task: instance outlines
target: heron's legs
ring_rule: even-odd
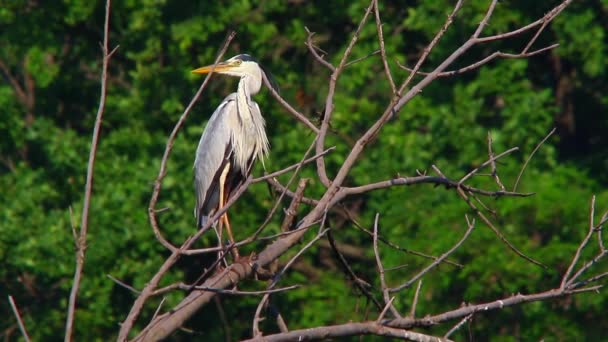
[[[226,178],[231,166],[230,162],[228,162],[225,167],[220,176],[219,183],[220,189],[219,202],[219,206],[218,210],[222,210],[228,200],[228,196],[226,196],[225,191],[225,184]],[[219,218],[220,234],[221,238],[221,228],[224,223],[227,230],[229,241],[234,246],[235,242],[228,219],[227,211]],[[233,256],[235,260],[240,257],[237,248],[233,246],[232,250]]]

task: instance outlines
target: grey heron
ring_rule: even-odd
[[[269,145],[265,130],[265,121],[256,102],[251,97],[257,94],[261,89],[264,69],[248,54],[240,54],[223,62],[195,69],[191,73],[200,74],[207,74],[213,69],[214,73],[223,74],[240,78],[236,92],[228,95],[219,105],[208,122],[199,142],[194,163],[194,180],[196,196],[196,205],[194,211],[198,228],[203,227],[212,215],[223,207],[232,195],[234,190],[238,188],[250,174],[254,163],[258,158],[262,161],[268,155]],[[234,238],[226,213],[219,218],[220,228],[216,232],[221,245],[221,233],[222,223],[225,224],[230,242],[234,243]],[[233,254],[238,257],[236,247]]]

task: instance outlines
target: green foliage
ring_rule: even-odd
[[[451,260],[466,265],[462,269],[444,264],[424,278],[418,314],[435,313],[458,307],[462,301],[477,303],[519,292],[527,293],[557,286],[574,250],[587,230],[590,196],[597,194],[596,223],[608,203],[608,134],[605,29],[601,18],[607,2],[577,1],[543,32],[533,49],[559,42],[559,49],[524,60],[497,60],[459,77],[437,80],[414,99],[386,127],[358,161],[347,180],[347,185],[358,185],[428,171],[434,163],[448,176],[460,177],[487,159],[487,137],[490,132],[496,154],[516,145],[520,149],[499,163],[499,177],[511,189],[526,158],[555,124],[559,133],[547,141],[530,162],[517,190],[536,194],[525,198],[481,198],[495,212],[497,226],[520,250],[548,266],[545,270],[516,257],[481,221]],[[368,4],[364,2],[248,1],[217,2],[131,1],[113,3],[110,42],[121,47],[111,61],[107,104],[97,159],[84,278],[80,292],[76,320],[76,339],[103,341],[114,337],[135,296],[109,279],[108,274],[141,289],[158,268],[168,253],[156,240],[148,222],[147,207],[167,137],[202,80],[188,71],[212,62],[228,31],[234,28],[238,34],[227,55],[248,51],[274,72],[284,97],[317,123],[325,107],[328,73],[307,51],[305,26],[318,33],[313,37],[332,63],[337,63]],[[14,295],[34,340],[53,340],[62,335],[75,258],[71,226],[79,227],[89,143],[98,102],[104,3],[100,1],[67,0],[59,2],[0,1],[0,58],[3,81],[0,85],[0,243],[0,292]],[[423,185],[375,191],[343,202],[367,228],[372,226],[375,213],[380,213],[381,234],[402,247],[440,256],[463,236],[466,226],[463,215],[472,213],[455,192]],[[462,329],[456,339],[493,337],[498,340],[592,340],[606,334],[608,297],[603,292],[477,315],[468,330]],[[370,304],[353,288],[326,247],[315,246],[305,254],[283,282],[305,284],[302,289],[272,296],[291,329],[365,319]],[[192,178],[193,155],[204,124],[223,97],[234,89],[235,80],[215,77],[175,141],[158,207],[170,208],[158,216],[163,235],[176,244],[194,232]],[[348,67],[338,81],[328,145],[337,147],[325,160],[332,177],[356,140],[384,111],[392,93],[377,54]],[[402,82],[408,75],[395,61],[412,66],[451,10],[454,1],[418,1],[406,6],[380,1],[389,64],[395,79]],[[264,91],[256,98],[266,118],[272,150],[265,169],[274,170],[298,162],[315,138]],[[422,69],[429,71],[467,39],[484,14],[488,1],[468,1]],[[338,242],[356,247],[361,256],[351,260],[356,273],[379,288],[370,237],[336,213],[328,216]],[[264,184],[255,184],[230,212],[238,237],[245,237],[261,224],[276,199]],[[493,34],[517,28],[543,15],[556,1],[530,5],[522,1],[501,1],[485,33]],[[227,298],[224,307],[231,322],[232,338],[247,337],[257,298]],[[387,273],[389,284],[398,285],[430,261],[380,245],[386,267],[408,264],[406,268]],[[526,45],[523,36],[479,46],[456,62],[453,68],[463,67],[496,51],[519,52]],[[223,338],[216,307],[210,304],[189,323],[215,341]],[[162,284],[196,279],[209,259],[186,256]],[[379,48],[373,17],[364,29],[350,59],[366,57]],[[409,310],[414,289],[405,290],[394,302],[401,311]],[[491,178],[475,177],[470,184],[496,190]],[[3,319],[0,328],[15,339],[14,320]],[[314,181],[305,192],[310,198],[322,194],[323,187]],[[147,306],[139,323],[149,320],[158,301]],[[266,234],[279,232],[280,216],[266,227]],[[197,246],[215,245],[214,234],[206,234]],[[177,304],[180,294],[169,295],[164,308]],[[301,175],[314,178],[315,169],[307,165]],[[11,317],[10,308],[0,305],[2,317]],[[244,288],[263,288],[262,282],[249,282]],[[259,249],[261,244],[244,247],[243,253]],[[264,331],[277,330],[269,319]],[[443,335],[445,326],[429,330]],[[264,173],[259,164],[253,174]]]

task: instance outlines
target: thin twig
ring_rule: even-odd
[[[431,176],[418,176],[414,177],[401,177],[354,187],[343,187],[338,191],[341,197],[356,195],[375,190],[388,188],[393,186],[410,185],[426,183],[438,185],[443,185],[447,188],[461,188],[467,192],[492,197],[499,197],[503,196],[516,197],[528,197],[534,195],[534,193],[522,193],[498,190],[499,191],[489,191],[462,184],[458,181],[452,180],[444,176],[437,177]]]
[[[106,274],[106,276],[114,282],[122,287],[123,287],[132,292],[135,294],[140,294],[141,292],[133,287],[118,279],[109,274]]]
[[[415,314],[419,297],[419,295],[421,288],[422,284],[422,280],[421,278],[418,282],[418,283],[414,296],[410,312],[408,317],[413,318],[415,318]]]
[[[597,226],[596,229],[599,248],[601,252],[605,252],[606,250],[604,244],[602,232],[603,230],[603,226],[608,220],[608,211],[606,211],[600,220],[600,222]]]
[[[394,306],[391,304],[392,302],[389,295],[389,289],[386,283],[385,277],[385,273],[383,265],[380,257],[378,245],[378,227],[379,215],[380,214],[376,213],[374,221],[373,240],[373,246],[375,258],[379,273],[383,297],[386,304],[395,318],[401,318],[401,316]]]
[[[488,147],[488,154],[489,158],[491,161],[491,174],[495,180],[497,184],[501,189],[501,190],[506,191],[505,187],[502,183],[498,175],[496,164],[496,162],[494,158],[494,154],[492,148],[492,137],[490,132],[489,131],[487,135]]]
[[[327,61],[321,56],[317,53],[317,51],[316,47],[312,41],[312,38],[315,33],[310,31],[307,27],[304,27],[304,28],[308,35],[306,43],[305,43],[309,49],[309,50],[315,59],[322,65],[326,67],[331,71],[335,71],[335,67],[329,62]]]
[[[547,266],[536,260],[528,256],[522,252],[511,243],[502,233],[499,229],[495,227],[493,223],[484,215],[482,211],[478,209],[475,205],[470,199],[462,188],[457,188],[457,192],[482,220],[499,238],[505,245],[515,253],[524,259],[534,264],[546,269]]]
[[[359,35],[369,16],[373,8],[374,1],[372,1],[368,7],[365,13],[351,39],[351,40],[342,56],[339,65],[334,69],[330,78],[328,90],[325,103],[325,108],[323,114],[323,118],[317,138],[316,147],[316,153],[319,154],[324,150],[325,139],[327,134],[331,117],[334,107],[334,103],[333,101],[337,82],[341,72],[342,72],[355,44],[358,41]],[[317,173],[322,184],[326,187],[330,187],[331,182],[327,175],[324,158],[320,158],[316,160],[317,168]]]
[[[459,329],[470,320],[473,316],[473,314],[469,314],[471,315],[466,316],[459,322],[448,331],[444,336],[445,339],[447,339],[455,332]]]
[[[285,233],[290,231],[293,225],[293,221],[294,221],[303,196],[304,191],[308,183],[309,179],[307,178],[302,178],[299,182],[295,192],[296,197],[293,197],[291,202],[285,213],[286,214],[280,228],[281,232]]]
[[[256,295],[263,295],[276,293],[283,292],[299,288],[302,285],[291,285],[286,287],[271,289],[255,291],[225,290],[227,289],[204,287],[206,286],[196,286],[193,288],[197,290],[204,291],[213,292],[223,294],[241,296]]]
[[[163,297],[160,302],[152,317],[152,320],[156,318],[160,312],[161,309],[166,299],[166,297]]]
[[[397,245],[381,235],[378,235],[378,240],[388,246],[396,250],[409,254],[433,260],[436,260],[438,257],[430,255],[416,251],[410,250]],[[347,208],[341,207],[342,211],[346,214],[348,219],[353,223],[356,228],[366,233],[371,237],[373,237],[373,232],[369,230],[364,227],[355,219]],[[444,260],[443,262],[459,268],[464,266],[449,260]],[[403,267],[402,265],[390,269],[395,269]],[[389,270],[389,269],[385,269],[385,272]]]
[[[315,133],[319,133],[319,129],[305,116],[301,113],[295,109],[285,100],[281,96],[277,91],[271,84],[266,74],[262,72],[263,81],[274,98],[292,115],[301,122],[303,123]]]
[[[378,38],[380,49],[381,57],[387,79],[391,87],[392,93],[394,96],[397,92],[396,86],[391,74],[390,68],[388,64],[384,40],[382,26],[382,22],[380,17],[379,10],[378,0],[374,0],[374,11]]]
[[[585,248],[592,236],[594,231],[593,218],[594,214],[596,198],[594,194],[591,199],[590,212],[590,222],[588,232],[584,239],[578,247],[576,252],[566,272],[565,272],[561,282],[560,288],[564,288],[570,280],[569,277],[577,263],[580,257],[582,250]],[[576,276],[571,279],[576,279]]]
[[[376,50],[366,55],[355,59],[348,62],[344,65],[344,69],[345,69],[360,62],[365,60],[373,56],[377,55],[381,53],[380,50]]]
[[[13,297],[9,294],[8,298],[11,308],[16,319],[20,330],[22,335],[26,342],[30,342],[30,338],[24,323],[22,319],[17,306],[15,302]]]
[[[303,160],[297,163],[285,168],[253,179],[251,184],[256,183],[285,174],[286,173],[299,168],[303,165],[307,164],[321,157],[322,157],[335,150],[335,146],[332,146],[324,151],[320,154],[315,155],[309,158]]]
[[[257,337],[262,335],[261,331],[259,327],[259,321],[260,323],[263,319],[261,316],[262,311],[266,306],[267,302],[269,298],[269,294],[265,294],[259,302],[254,315],[252,326],[252,337]]]
[[[442,260],[446,258],[454,252],[457,248],[461,246],[468,237],[473,230],[475,226],[475,221],[470,221],[468,216],[464,215],[467,222],[467,229],[463,237],[446,252],[440,256],[437,260],[430,264],[409,280],[397,287],[389,289],[389,292],[394,293],[410,287],[412,284],[420,279],[427,273],[432,269],[439,265]]]
[[[453,19],[461,8],[462,6],[463,0],[459,0],[454,7],[452,11],[448,16],[443,26],[437,33],[433,39],[429,44],[424,50],[422,54],[418,60],[415,66],[411,71],[409,76],[403,83],[400,88],[398,92],[398,96],[403,93],[422,65],[430,53],[445,33],[453,21]]]
[[[93,184],[95,165],[97,150],[101,129],[103,115],[105,110],[107,87],[108,67],[110,59],[117,47],[110,52],[109,47],[110,17],[111,0],[106,0],[104,26],[104,36],[102,48],[103,60],[102,65],[100,95],[99,104],[93,131],[87,168],[87,172],[81,221],[78,238],[76,242],[77,249],[76,254],[76,264],[71,291],[69,298],[65,329],[65,334],[64,341],[68,342],[72,341],[73,327],[75,318],[76,304],[84,266],[87,243],[88,224],[90,204],[92,195]]]
[[[393,302],[395,298],[394,296],[390,298],[390,299],[385,305],[381,312],[380,313],[376,321],[377,322],[379,322],[384,319],[386,313],[392,305]]]
[[[466,175],[459,180],[459,185],[463,184],[463,183],[478,172],[478,171],[486,166],[491,164],[502,157],[511,153],[519,150],[519,148],[518,147],[514,147],[510,149],[499,154],[495,156],[494,155],[490,156],[490,158],[479,166],[471,171]]]
[[[380,303],[373,295],[369,290],[370,284],[359,277],[355,273],[344,256],[339,250],[336,244],[335,240],[331,231],[328,231],[327,236],[330,246],[337,258],[345,272],[351,279],[357,288],[379,309],[382,309],[382,305]]]
[[[515,192],[519,183],[520,180],[529,162],[538,149],[544,144],[547,139],[553,135],[556,130],[555,126],[541,141],[534,149],[530,154],[524,163],[524,164],[517,177],[513,187],[513,191]]]

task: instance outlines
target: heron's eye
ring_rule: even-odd
[[[235,60],[234,63],[235,66],[238,66],[242,64],[242,61],[240,60]]]

